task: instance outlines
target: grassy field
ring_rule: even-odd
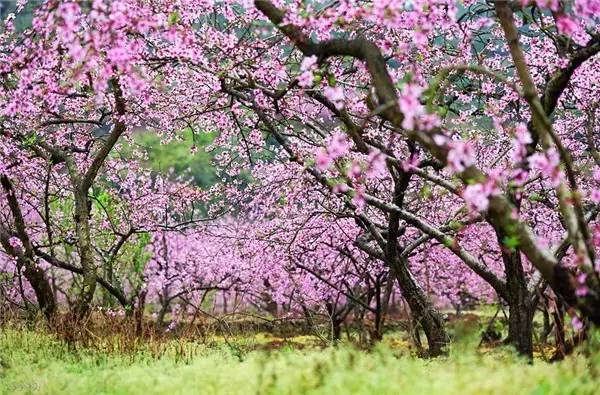
[[[435,360],[422,360],[410,355],[403,342],[391,335],[372,351],[359,350],[347,345],[323,348],[312,347],[311,339],[306,337],[288,340],[280,348],[269,350],[257,346],[274,343],[269,335],[259,335],[227,344],[217,340],[208,345],[185,341],[151,342],[138,344],[133,352],[117,352],[119,339],[111,339],[93,349],[81,348],[74,350],[50,335],[28,330],[4,329],[0,335],[0,393],[5,394],[211,394],[531,394],[598,394],[600,386],[600,353],[581,352],[560,363],[550,364],[537,359],[532,365],[520,359],[506,348],[474,351],[474,344],[454,344],[449,357]],[[301,344],[309,345],[299,350]]]

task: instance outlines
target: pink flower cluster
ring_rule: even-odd
[[[302,72],[298,78],[298,85],[304,88],[308,88],[312,86],[314,82],[314,71],[316,71],[318,67],[317,60],[317,56],[313,55],[312,56],[306,57],[302,60],[300,67],[301,72]]]
[[[336,133],[331,138],[326,148],[319,148],[316,153],[315,162],[317,169],[324,171],[330,167],[334,161],[347,154],[350,149],[350,143],[346,135],[342,133]]]

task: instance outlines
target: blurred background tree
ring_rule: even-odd
[[[175,176],[192,176],[197,186],[204,188],[208,188],[217,182],[217,174],[212,162],[214,156],[213,152],[206,152],[205,148],[213,142],[215,135],[210,133],[205,133],[193,134],[190,130],[186,130],[182,134],[180,139],[174,140],[166,144],[162,143],[160,138],[154,133],[150,132],[138,133],[136,136],[136,143],[140,145],[148,155],[148,167],[154,171],[162,174],[166,174],[172,170]]]
[[[30,0],[24,5],[24,9],[20,13],[16,14],[15,22],[15,26],[17,31],[21,31],[30,26],[31,24],[34,9],[44,1],[42,0]],[[11,13],[16,13],[17,5],[17,0],[0,0],[0,31],[1,29],[2,21]]]

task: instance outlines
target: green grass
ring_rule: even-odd
[[[141,347],[133,353],[121,354],[89,349],[74,351],[48,335],[26,330],[4,329],[0,335],[0,393],[6,394],[165,394],[452,394],[595,394],[600,386],[600,360],[597,355],[589,357],[578,354],[560,363],[550,364],[540,361],[528,364],[504,349],[481,353],[474,352],[471,344],[455,345],[448,359],[422,360],[390,347],[388,342],[368,352],[345,346],[334,348],[297,350],[288,346],[275,351],[251,351],[240,354],[236,349],[217,342],[211,346],[173,341],[162,346],[159,358],[150,345]]]

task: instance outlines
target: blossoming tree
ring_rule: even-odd
[[[135,127],[153,127],[167,139],[184,128],[218,134],[213,144],[225,183],[211,191],[217,211],[228,203],[256,239],[264,238],[260,228],[281,229],[292,224],[308,234],[316,217],[322,229],[343,224],[329,239],[352,246],[351,257],[361,260],[359,277],[379,271],[391,273],[428,340],[430,355],[442,354],[448,341],[444,323],[431,297],[457,297],[444,289],[469,279],[469,291],[492,299],[495,294],[510,306],[509,338],[524,355],[532,354],[532,319],[541,297],[552,293],[564,303],[578,328],[585,321],[600,322],[600,280],[596,263],[600,155],[597,149],[599,6],[594,0],[478,1],[269,1],[103,1],[87,2],[48,2],[40,9],[31,29],[22,39],[7,29],[2,38],[1,143],[5,222],[3,250],[19,262],[39,298],[47,288],[44,273],[35,263],[49,237],[35,237],[27,226],[45,221],[23,214],[23,202],[45,186],[26,187],[30,179],[22,175],[44,169],[72,196],[78,261],[85,280],[80,305],[89,307],[97,279],[93,254],[89,198],[101,169],[109,169],[120,141],[126,141]],[[285,265],[299,262],[307,285],[317,272],[323,285],[339,275],[335,263],[341,246],[312,235],[327,275],[323,278],[306,246],[289,237],[284,244],[298,249],[287,255],[275,249],[268,267],[275,273],[289,272]],[[192,193],[175,198],[181,210],[197,197]],[[251,253],[255,260],[262,244],[244,243]],[[241,258],[237,271],[257,276]],[[463,273],[460,279],[448,282],[449,273]],[[281,242],[269,232],[269,242]]]

